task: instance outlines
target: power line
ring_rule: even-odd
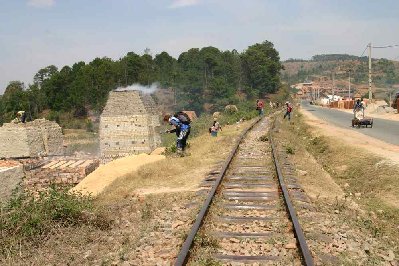
[[[390,48],[399,47],[399,44],[395,44],[397,45],[393,45],[379,46],[372,46],[372,48],[378,48],[376,49],[386,48]]]
[[[368,46],[369,45],[367,45],[364,50],[361,56],[359,57],[362,57],[363,56],[365,51],[367,50]]]

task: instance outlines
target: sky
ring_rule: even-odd
[[[40,69],[49,65],[60,67],[80,61],[88,62],[97,57],[107,57],[118,59],[130,51],[143,55],[144,48],[149,48],[153,55],[165,51],[177,58],[181,52],[196,47],[214,46],[222,50],[244,50],[250,45],[267,40],[273,42],[280,55],[281,59],[296,58],[310,59],[314,54],[345,53],[360,56],[369,42],[376,46],[399,44],[399,0],[394,0],[153,0],[0,0],[0,94],[11,80],[20,80],[27,84],[32,83],[34,74]],[[399,60],[399,47],[388,49],[373,49],[373,57]]]

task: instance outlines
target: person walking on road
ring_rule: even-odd
[[[286,104],[286,113],[284,115],[284,120],[288,115],[288,120],[290,120],[291,115],[290,115],[292,111],[292,107],[290,103],[287,101]]]

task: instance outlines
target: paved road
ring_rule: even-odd
[[[340,127],[350,129],[381,140],[392,144],[399,145],[399,121],[393,121],[384,119],[374,118],[373,121],[373,128],[367,127],[369,128],[352,128],[351,125],[352,114],[332,109],[311,105],[306,101],[302,101],[302,108],[310,112],[317,117],[325,121]]]

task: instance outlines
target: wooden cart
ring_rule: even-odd
[[[365,126],[367,128],[369,125],[372,129],[373,125],[373,118],[367,118],[359,119],[355,118],[353,119],[352,120],[352,127],[355,127],[356,126],[360,128],[360,127]]]
[[[354,117],[352,120],[352,127],[354,127],[356,126],[360,128],[360,127],[364,126],[367,128],[369,125],[372,129],[373,125],[373,118],[365,117],[364,116],[364,109],[356,109],[354,113]]]

